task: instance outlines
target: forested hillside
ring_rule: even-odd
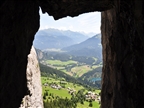
[[[50,77],[60,79],[58,78],[63,78],[67,81],[69,82],[78,83],[78,82],[75,78],[70,76],[71,75],[67,75],[67,74],[56,69],[54,69],[45,65],[44,65],[40,63],[39,66],[40,66],[41,76],[44,77]]]

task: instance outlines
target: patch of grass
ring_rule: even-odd
[[[62,98],[65,98],[66,97],[70,99],[71,97],[71,96],[68,92],[67,90],[62,88],[61,90],[54,89],[50,87],[45,87],[47,88],[43,87],[44,91],[47,90],[45,91],[49,91],[47,92],[55,95],[53,96],[58,96]]]
[[[60,71],[64,72],[68,74],[70,74],[64,69],[60,69]]]
[[[55,67],[59,70],[65,70],[65,67]]]
[[[75,74],[79,77],[83,75],[85,73],[91,70],[92,70],[89,65],[85,65],[81,66],[77,66],[71,69],[72,72],[77,73]]]
[[[77,62],[72,60],[66,61],[54,60],[47,60],[46,63],[52,65],[64,66],[72,64],[77,64]]]
[[[98,67],[100,66],[98,65],[94,65],[93,64],[92,69],[94,69]]]
[[[101,91],[102,90],[95,90],[95,91],[98,95]]]

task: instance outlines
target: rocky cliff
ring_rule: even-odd
[[[143,108],[144,106],[144,52],[144,35],[143,37],[144,31],[144,1],[140,1],[132,0],[129,1],[125,0],[119,0],[115,1],[115,7],[112,9],[102,12],[102,34],[103,56],[103,73],[102,77],[103,79],[102,83],[101,102],[101,108]]]
[[[39,25],[39,7],[37,3],[32,1],[26,0],[14,1],[16,0],[3,0],[5,1],[0,1],[0,50],[0,108],[17,108],[19,107],[23,97],[27,94],[28,94],[27,83],[26,76],[27,60],[27,56],[30,52],[35,33],[38,31]]]
[[[27,85],[29,90],[29,94],[24,97],[22,101],[22,103],[20,107],[21,108],[43,108],[42,92],[41,80],[40,75],[39,63],[38,62],[36,52],[34,48],[35,47],[32,47],[29,55],[28,56],[28,61],[26,73],[27,79]]]

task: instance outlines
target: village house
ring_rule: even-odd
[[[98,96],[97,97],[96,93],[89,91],[88,91],[85,96],[86,98],[86,100],[90,100],[91,99],[95,101],[96,101],[96,100]]]
[[[74,95],[76,92],[77,91],[69,87],[67,89],[69,94]]]
[[[55,84],[51,84],[51,88],[53,88],[59,90],[62,88],[60,85]]]
[[[43,84],[45,87],[49,85],[46,83]]]

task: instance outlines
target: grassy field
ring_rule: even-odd
[[[91,70],[92,70],[89,65],[85,65],[81,66],[77,66],[71,69],[72,72],[76,73],[76,76],[79,77],[83,75],[85,73]]]
[[[48,93],[52,93],[56,96],[58,96],[62,98],[65,98],[66,97],[70,99],[71,97],[71,96],[66,89],[62,89],[60,90],[54,89],[50,87],[43,87],[43,92],[46,91],[48,91]]]
[[[42,77],[41,78],[42,84],[47,83],[47,82],[50,83],[55,82],[59,82],[59,80],[56,80],[52,78]]]
[[[72,60],[66,61],[54,60],[47,60],[46,63],[52,65],[58,65],[58,67],[62,66],[61,67],[72,64],[77,64],[77,62]]]
[[[68,61],[52,60],[48,60],[45,62],[49,65],[50,65],[59,70],[66,73],[67,74],[75,77],[79,77],[83,75],[85,73],[92,70],[93,69],[97,68],[99,66],[95,65],[91,66],[85,64],[81,65],[78,65],[77,61],[70,60]],[[69,64],[69,66],[73,64],[77,65],[71,68],[69,69],[71,70],[66,70],[66,66],[68,66]]]
[[[71,99],[72,96],[69,94],[67,89],[68,87],[72,88],[76,90],[76,92],[81,89],[85,89],[85,93],[89,90],[86,90],[83,86],[76,84],[75,84],[68,82],[65,83],[65,88],[59,89],[61,90],[54,89],[49,86],[45,86],[42,84],[47,83],[49,84],[53,82],[54,84],[54,82],[58,84],[59,84],[60,80],[55,79],[53,78],[41,77],[42,86],[43,94],[44,96],[44,92],[48,91],[49,95],[50,93],[54,95],[54,96],[58,96],[64,99],[67,97],[69,99]],[[84,104],[78,103],[77,104],[77,108],[99,108],[99,104],[97,101],[93,101],[93,103],[92,101],[93,107],[89,107],[89,102],[86,102],[85,100]],[[95,90],[94,92],[98,94],[100,93],[100,90]]]
[[[55,83],[58,83],[59,85],[60,82],[61,81],[53,78],[41,77],[41,80],[42,84],[49,83],[53,83],[51,82]],[[84,89],[84,87],[80,85],[71,83],[69,82],[68,81],[65,85],[65,88],[69,88],[67,87],[73,88],[77,91],[81,89]],[[43,93],[47,88],[46,89],[43,85],[44,90],[43,88]]]

